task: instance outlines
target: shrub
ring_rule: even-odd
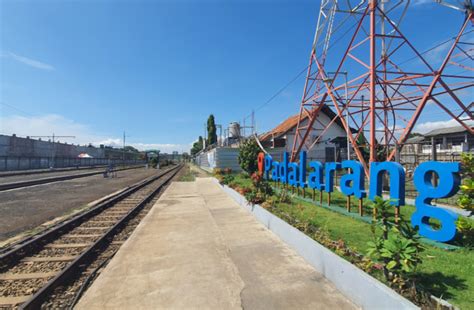
[[[236,191],[242,195],[244,195],[251,191],[251,189],[246,187],[242,187],[236,186],[234,188]]]
[[[474,154],[467,153],[463,153],[461,156],[462,173],[463,181],[462,185],[460,187],[460,196],[457,202],[460,207],[470,212],[474,212]]]
[[[291,196],[287,190],[282,189],[279,194],[278,197],[280,203],[290,203],[292,201],[292,197]]]
[[[250,175],[257,171],[258,166],[257,165],[257,158],[260,151],[261,151],[255,139],[248,139],[242,143],[239,149],[238,161],[241,168],[245,171]]]
[[[273,190],[271,186],[262,176],[257,173],[254,173],[251,175],[252,183],[258,192],[263,195],[263,196],[265,200],[267,196],[269,196],[273,194]]]
[[[368,242],[368,256],[377,262],[381,263],[384,276],[391,286],[396,286],[401,291],[407,288],[414,288],[414,277],[417,267],[422,261],[420,253],[423,249],[419,241],[419,237],[416,230],[414,229],[401,218],[399,224],[394,224],[389,221],[389,210],[394,207],[390,204],[390,200],[385,200],[380,197],[376,197],[374,202],[371,206],[377,209],[378,218],[373,221],[371,229],[373,236],[373,241]],[[377,227],[380,228],[381,233],[378,233]]]
[[[471,248],[474,247],[474,226],[471,224],[472,223],[463,217],[461,215],[456,222],[456,225],[458,233],[459,233],[456,239],[463,245]]]
[[[264,199],[260,193],[255,189],[252,189],[252,190],[244,194],[246,200],[252,204],[258,204],[264,201]]]
[[[275,198],[273,196],[269,196],[261,205],[262,207],[266,209],[270,209],[274,207],[277,202]]]
[[[228,175],[223,176],[222,181],[222,183],[227,185],[231,184],[234,180],[234,176],[230,174],[226,174]]]

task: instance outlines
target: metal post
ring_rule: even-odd
[[[346,117],[346,122],[347,126],[346,131],[347,153],[347,160],[350,160],[350,142],[349,137],[350,133],[349,118],[348,96],[348,71],[344,72],[345,82],[345,97]]]
[[[376,162],[376,96],[376,67],[377,65],[375,56],[376,50],[376,14],[377,0],[371,0],[370,4],[370,68],[369,70],[370,96],[370,157],[369,162]]]

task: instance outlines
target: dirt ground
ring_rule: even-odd
[[[0,175],[0,184],[4,184],[24,181],[33,180],[63,176],[71,175],[76,174],[84,174],[94,172],[104,172],[106,168],[102,167],[101,168],[91,169],[87,169],[63,171],[43,173],[30,174],[26,175],[20,175],[4,176]]]
[[[41,179],[46,178],[62,176],[77,174],[81,174],[98,171],[97,172],[106,170],[103,168],[99,168],[101,169],[82,170],[76,171],[64,171],[58,172],[42,173],[27,175],[4,176],[0,176],[0,184],[4,184],[24,181]]]
[[[202,169],[197,166],[193,164],[189,164],[190,170],[194,173],[196,177],[207,177],[211,176],[211,174]]]
[[[57,217],[70,213],[76,209],[82,208],[87,204],[109,194],[133,184],[143,179],[158,173],[158,170],[152,169],[139,168],[125,171],[119,171],[116,178],[105,178],[101,175],[97,175],[83,178],[34,186],[21,189],[17,189],[0,192],[0,242],[20,233],[30,230],[40,225]]]

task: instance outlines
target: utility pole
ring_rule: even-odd
[[[251,127],[252,125],[251,131],[252,136],[255,132],[255,117],[254,110],[252,110],[251,117]]]
[[[349,135],[351,134],[350,130],[349,121],[349,116],[348,97],[348,72],[346,71],[341,73],[344,74],[345,80],[345,95],[346,119],[347,128],[346,132],[347,152],[347,160],[350,160],[350,144]]]
[[[53,132],[52,136],[29,136],[32,138],[45,138],[52,139],[51,156],[50,168],[54,168],[55,162],[55,138],[77,138],[74,136],[56,136]]]
[[[125,162],[125,148],[126,134],[124,130],[123,135],[123,144],[122,155],[123,165]]]
[[[205,122],[204,127],[204,131],[203,146],[203,151],[206,147],[207,133],[207,125]]]

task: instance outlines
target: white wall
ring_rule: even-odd
[[[233,171],[238,172],[243,171],[238,163],[239,148],[219,147],[206,152],[201,153],[196,159],[196,164],[202,168],[208,171],[212,172],[213,169],[218,168],[229,168]]]

